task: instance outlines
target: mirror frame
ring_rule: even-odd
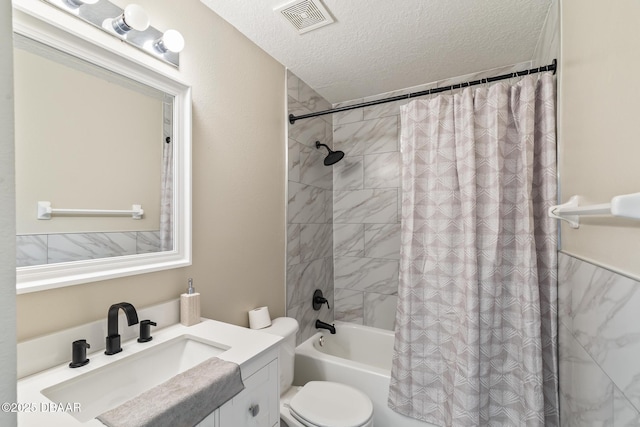
[[[151,58],[142,57],[141,53],[96,29],[38,0],[13,0],[13,28],[14,32],[162,91],[174,97],[173,117],[174,167],[173,241],[174,249],[169,251],[16,268],[17,294],[21,294],[182,267],[191,265],[191,241],[192,235],[191,204],[191,87],[177,79],[177,70]]]

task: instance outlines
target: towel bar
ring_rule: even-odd
[[[634,219],[640,219],[640,193],[633,193],[631,194],[621,195],[613,197],[610,203],[580,206],[580,197],[576,195],[572,196],[566,203],[550,207],[548,211],[548,216],[554,218],[568,222],[570,228],[579,228],[579,218],[583,215],[610,215]]]
[[[40,220],[50,220],[53,214],[70,215],[123,215],[132,216],[132,219],[142,219],[144,212],[140,205],[133,204],[131,210],[108,210],[86,209],[55,209],[51,207],[51,202],[47,201],[38,201],[37,218]]]

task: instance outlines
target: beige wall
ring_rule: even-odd
[[[599,1],[595,0],[564,0],[561,4],[562,57],[560,66],[559,109],[560,185],[563,202],[573,195],[583,196],[585,203],[606,203],[615,195],[640,192],[640,168],[637,163],[640,156],[640,81],[637,74],[640,67],[640,3],[634,0]],[[634,277],[640,277],[640,222],[610,217],[582,217],[580,229],[575,230],[563,225],[561,242],[563,251]]]
[[[160,230],[160,203],[163,133],[163,98],[159,91],[153,96],[118,84],[118,79],[88,73],[23,49],[15,49],[14,59],[16,145],[16,213],[18,234],[69,232],[127,231]],[[140,204],[144,210],[144,217],[139,220],[123,217],[56,217],[46,221],[37,219],[35,206],[39,200],[50,201],[53,208],[106,209],[130,209],[135,204]]]
[[[267,304],[273,317],[284,315],[285,287],[284,283],[285,251],[285,68],[257,47],[197,0],[137,0],[148,12],[155,28],[177,28],[185,36],[186,46],[181,56],[180,74],[193,87],[193,263],[191,267],[28,294],[18,295],[18,341],[106,317],[109,304],[126,300],[139,308],[176,298],[185,290],[188,277],[193,277],[195,287],[202,295],[202,316],[242,325],[248,325],[247,310]]]

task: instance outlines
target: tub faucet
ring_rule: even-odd
[[[331,334],[336,334],[336,330],[334,325],[331,325],[317,319],[315,325],[316,329],[325,329],[329,330]]]
[[[108,335],[106,338],[106,346],[105,355],[112,355],[122,351],[121,344],[121,338],[118,332],[118,314],[120,309],[122,309],[127,317],[128,325],[131,326],[138,323],[138,318],[136,310],[132,304],[124,302],[111,305],[108,312]]]

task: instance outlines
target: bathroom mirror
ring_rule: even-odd
[[[190,175],[190,137],[191,105],[190,88],[176,79],[96,42],[85,34],[77,35],[65,30],[45,12],[45,18],[33,10],[14,10],[14,72],[16,103],[16,163],[17,293],[24,293],[185,266],[191,264]],[[41,204],[45,200],[53,210],[50,219],[42,219]],[[140,205],[144,213],[134,216],[125,211],[137,209],[135,205]],[[80,210],[82,212],[56,212],[61,209]]]

